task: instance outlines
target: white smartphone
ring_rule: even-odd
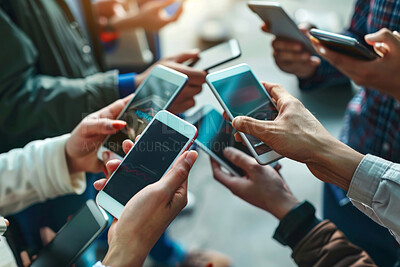
[[[236,116],[248,116],[260,120],[274,120],[278,115],[278,110],[265,89],[255,76],[250,68],[247,64],[241,64],[236,66],[207,75],[206,80],[212,91],[232,121]],[[239,133],[252,154],[260,164],[264,165],[277,160],[282,157],[265,144],[258,139],[250,135],[246,135],[240,132]]]
[[[118,118],[120,120],[127,121],[127,126],[120,131],[108,137],[98,151],[98,158],[102,161],[102,153],[105,151],[110,151],[114,153],[114,157],[122,159],[125,154],[122,149],[122,142],[127,139],[134,141],[136,137],[142,133],[157,112],[161,110],[168,109],[178,95],[188,82],[188,78],[186,75],[161,65],[157,65],[151,72],[136,91],[134,96],[121,113]]]
[[[130,151],[129,151],[116,171],[112,174],[104,188],[99,192],[96,198],[98,205],[102,207],[116,218],[119,218],[125,205],[135,194],[148,185],[156,182],[167,173],[179,156],[191,146],[197,135],[197,128],[167,111],[159,111],[144,131]]]
[[[230,40],[222,43],[200,52],[199,55],[199,59],[189,65],[198,70],[202,70],[207,71],[211,69],[226,63],[232,60],[239,58],[241,55],[241,51],[239,43],[235,38]]]
[[[247,147],[240,142],[236,142],[234,136],[237,131],[232,127],[230,122],[223,118],[223,116],[215,109],[211,106],[207,105],[185,120],[191,123],[197,128],[199,133],[195,142],[199,147],[215,160],[224,168],[231,173],[237,176],[244,176],[245,172],[226,158],[223,153],[224,149],[228,147],[233,147],[240,150],[245,153],[252,156]]]
[[[260,1],[249,1],[248,4],[249,8],[254,12],[266,23],[271,26],[271,33],[278,37],[296,41],[302,43],[305,49],[311,53],[315,55],[315,51],[310,40],[301,32],[296,24],[289,16],[284,10],[279,3],[274,2]]]
[[[99,235],[106,228],[108,221],[108,215],[100,208],[96,204],[93,200],[88,200],[84,206],[59,230],[54,239],[39,252],[36,258],[30,266],[35,267],[51,267],[56,266],[63,267],[71,266]]]

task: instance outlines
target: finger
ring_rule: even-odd
[[[365,35],[365,40],[368,44],[373,45],[375,44],[373,43],[384,43],[388,46],[389,50],[395,49],[399,46],[399,42],[395,35],[394,35],[392,31],[391,31],[386,28],[384,28],[375,33]]]
[[[195,105],[195,101],[193,97],[192,99],[185,100],[184,102],[178,101],[177,101],[171,105],[171,106],[169,109],[170,112],[174,114],[182,113],[191,108]]]
[[[238,179],[242,179],[244,178],[233,176],[228,173],[223,171],[221,167],[216,161],[211,158],[210,157],[213,175],[215,179],[226,187],[233,192],[237,192],[238,186]]]
[[[169,58],[177,63],[183,63],[191,59],[198,59],[198,55],[200,51],[199,49],[194,49],[187,51],[178,55]]]
[[[8,220],[4,218],[4,221],[7,227],[9,227],[10,224]]]
[[[136,135],[135,142],[136,143],[138,139],[139,139],[141,135],[138,135],[137,137]]]
[[[276,51],[275,50],[273,55],[276,61],[280,61],[287,62],[285,61],[291,62],[295,61],[300,62],[304,62],[309,61],[311,56],[310,53],[306,52],[295,52],[287,51],[283,52]]]
[[[40,234],[43,245],[45,246],[51,242],[54,238],[56,235],[56,234],[53,230],[48,227],[43,227],[41,228],[40,229]]]
[[[99,117],[103,118],[116,119],[122,111],[132,98],[134,95],[135,94],[131,94],[123,99],[118,100],[109,105],[102,109],[98,111],[98,113]]]
[[[124,140],[122,146],[124,153],[127,154],[131,149],[134,145],[134,144],[131,140],[127,139],[128,140]],[[136,141],[138,137],[136,137],[135,143]]]
[[[166,175],[165,177],[160,180],[161,181],[165,184],[165,186],[171,190],[171,192],[175,193],[176,191],[187,179],[190,171],[197,158],[198,154],[196,151],[187,151],[179,157],[177,161],[172,168]]]
[[[114,160],[110,160],[106,165],[106,167],[109,173],[113,173],[118,167],[121,163],[121,160],[115,159]]]
[[[225,157],[235,165],[244,170],[248,173],[250,173],[250,172],[252,165],[256,164],[255,159],[249,156],[243,152],[239,150],[232,147],[227,147],[223,152]]]
[[[94,182],[93,184],[94,188],[98,191],[102,190],[107,182],[107,179],[105,178],[101,179],[100,179]]]
[[[285,91],[287,90],[281,86],[277,84],[272,83],[262,82],[262,83],[264,87],[272,98],[277,101],[285,99],[290,98],[292,97],[289,92]]]
[[[161,1],[154,3],[154,6],[152,6],[156,9],[160,9],[159,10],[163,9],[176,2],[176,0],[163,0],[165,1]]]
[[[235,141],[238,142],[242,143],[242,144],[246,145],[241,136],[237,131],[234,135]]]
[[[98,118],[89,116],[81,123],[83,123],[82,128],[82,134],[87,137],[93,136],[104,135],[108,135],[113,134],[117,132],[125,127],[127,123],[125,121],[117,120],[113,120],[106,118]]]
[[[275,125],[274,121],[264,121],[258,120],[245,116],[239,116],[235,118],[234,119],[232,125],[235,129],[242,133],[249,134],[261,140],[269,139],[270,138],[274,136],[273,130],[275,129]]]
[[[271,31],[271,25],[270,21],[268,21],[264,23],[261,28],[262,30],[263,31],[267,33],[270,33]]]
[[[28,267],[31,263],[31,261],[27,252],[28,251],[23,250],[25,251],[20,252],[20,257],[22,264],[24,267]]]
[[[297,42],[284,40],[279,38],[276,38],[272,43],[272,47],[276,50],[284,52],[288,51],[289,52],[300,52],[304,49],[303,48],[302,44]]]
[[[189,79],[189,84],[194,84],[201,85],[205,82],[205,78],[207,75],[206,71],[197,70],[188,66],[176,62],[170,61],[165,61],[167,62],[162,62],[162,64],[179,72],[183,73],[187,75]]]
[[[224,111],[222,115],[225,120],[230,121],[231,121],[231,120],[225,111]]]

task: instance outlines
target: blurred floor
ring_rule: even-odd
[[[294,266],[289,249],[283,247],[271,238],[272,234],[278,223],[275,218],[263,211],[253,207],[235,197],[226,189],[213,179],[207,154],[200,152],[200,156],[190,176],[189,189],[195,194],[197,201],[194,213],[190,216],[179,217],[170,227],[172,236],[191,248],[202,248],[215,249],[230,255],[234,260],[234,266]],[[185,8],[185,13],[178,22],[165,28],[161,33],[164,55],[172,55],[201,45],[196,36],[201,22],[208,17],[218,17],[228,22],[227,25],[231,28],[232,36],[238,39],[242,48],[242,57],[222,67],[226,67],[245,62],[251,66],[259,79],[281,84],[304,103],[333,135],[338,136],[346,105],[352,94],[350,88],[332,88],[310,93],[302,93],[298,90],[296,78],[282,72],[275,66],[270,45],[272,38],[260,31],[261,21],[247,7],[245,1],[231,0],[187,0]],[[304,12],[295,12],[302,8],[311,12],[317,26],[339,32],[349,21],[354,1],[344,0],[287,0],[280,2],[291,16],[304,17]],[[322,183],[315,179],[305,166],[284,158],[281,162],[283,166],[282,173],[293,192],[301,200],[306,199],[314,203],[321,215]],[[204,89],[197,99],[197,105],[191,112],[210,102],[220,109],[216,99],[205,85]]]

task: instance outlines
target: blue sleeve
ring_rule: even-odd
[[[135,81],[136,73],[129,73],[125,74],[120,74],[118,77],[118,87],[120,98],[123,98],[135,92],[136,88]]]

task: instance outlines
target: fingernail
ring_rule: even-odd
[[[110,157],[109,152],[103,152],[102,157],[104,162],[107,162],[108,161]]]
[[[326,52],[325,48],[320,46],[321,47],[318,47],[320,53],[322,54],[326,54]]]
[[[226,158],[228,158],[230,155],[232,151],[232,148],[230,147],[228,147],[224,149],[223,153]]]
[[[112,127],[117,130],[121,130],[121,129],[125,128],[126,124],[126,122],[124,121],[115,121],[112,123]]]
[[[185,160],[186,160],[188,164],[192,167],[195,161],[197,156],[197,152],[193,151],[188,151],[190,152],[187,152]]]

